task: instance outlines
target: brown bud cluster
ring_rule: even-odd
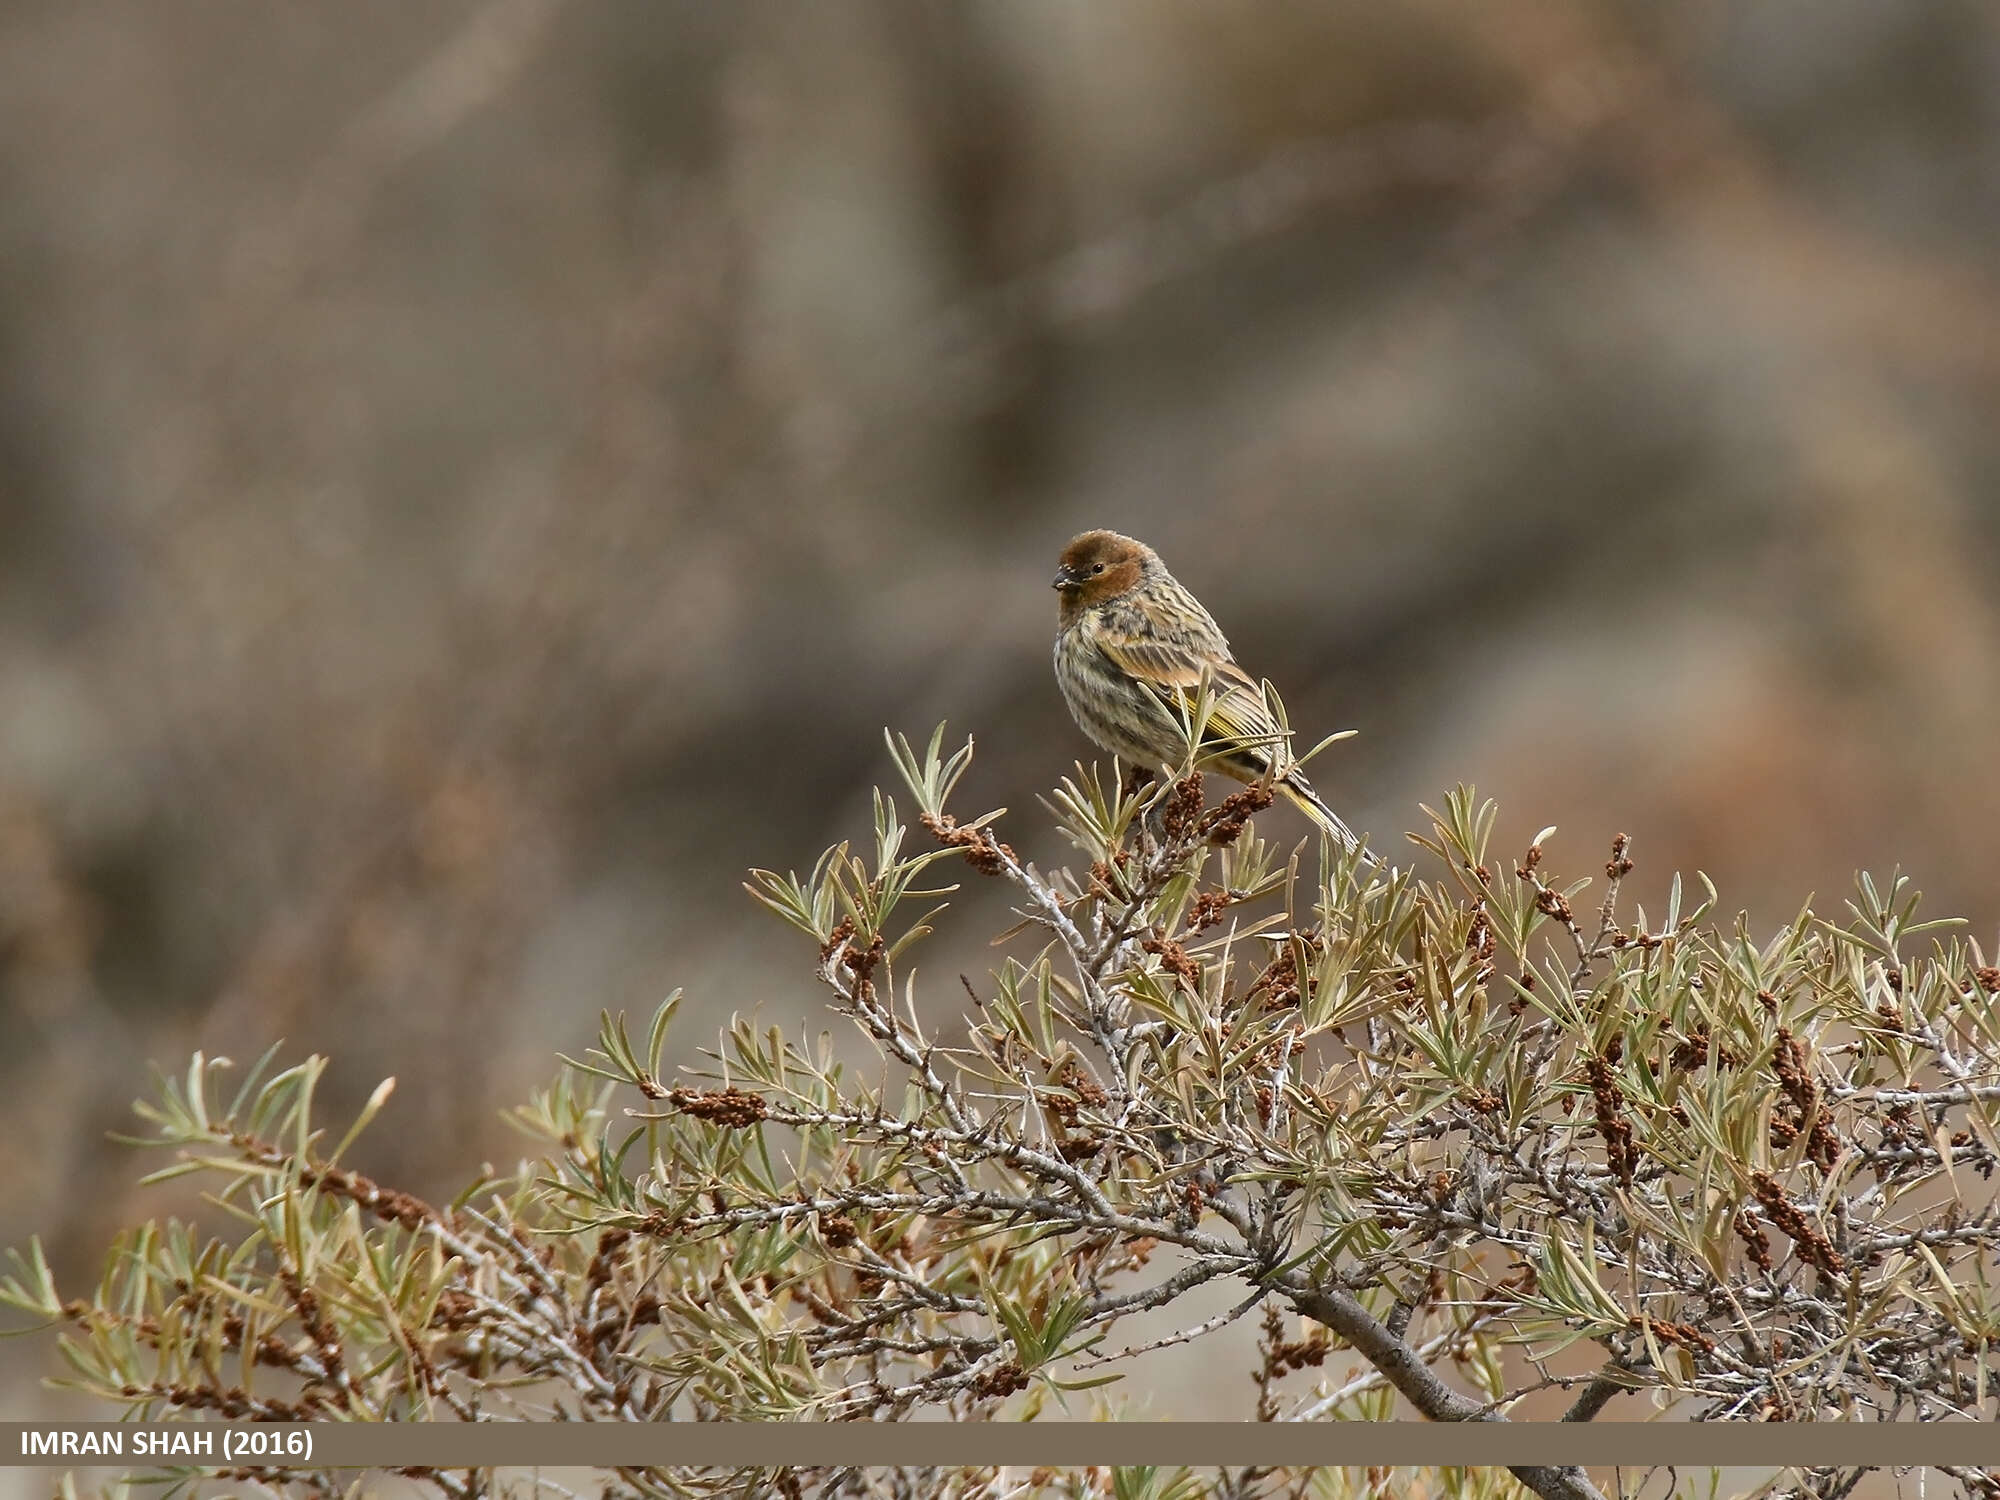
[[[1278,955],[1253,981],[1249,993],[1253,996],[1262,994],[1268,1007],[1274,1010],[1298,1004],[1301,991],[1295,953],[1292,947],[1288,944]]]
[[[1129,865],[1130,853],[1122,848],[1114,851],[1111,862],[1093,861],[1090,870],[1090,893],[1108,899],[1122,899],[1127,893],[1121,874]]]
[[[1685,1322],[1674,1322],[1650,1316],[1644,1318],[1634,1315],[1629,1321],[1629,1326],[1636,1327],[1644,1326],[1662,1343],[1677,1345],[1710,1354],[1716,1347],[1715,1341],[1696,1326]]]
[[[1194,833],[1205,838],[1215,847],[1227,847],[1235,843],[1254,814],[1271,806],[1275,795],[1268,786],[1256,784],[1231,794],[1201,816]]]
[[[1796,1244],[1802,1256],[1828,1276],[1841,1275],[1846,1269],[1846,1262],[1825,1235],[1785,1193],[1778,1183],[1767,1173],[1759,1172],[1753,1175],[1752,1184],[1758,1203],[1775,1226]]]
[[[1265,1368],[1273,1379],[1297,1370],[1322,1365],[1331,1350],[1331,1340],[1326,1329],[1318,1327],[1301,1340],[1277,1342],[1266,1349]]]
[[[1741,1210],[1735,1217],[1734,1230],[1745,1245],[1751,1260],[1761,1271],[1770,1272],[1774,1265],[1769,1237],[1746,1210]]]
[[[1697,1024],[1673,1049],[1669,1057],[1670,1065],[1677,1071],[1692,1071],[1708,1062],[1712,1055],[1718,1067],[1735,1067],[1741,1064],[1741,1055],[1726,1043],[1718,1043],[1713,1040],[1706,1024]]]
[[[1051,1082],[1067,1090],[1072,1097],[1064,1097],[1052,1107],[1068,1123],[1073,1123],[1079,1106],[1101,1108],[1109,1101],[1105,1090],[1072,1058],[1065,1061],[1051,1076]]]
[[[1031,1381],[1017,1361],[1008,1360],[977,1377],[970,1387],[973,1396],[984,1399],[995,1399],[1004,1397],[1025,1388]]]
[[[1808,1136],[1807,1157],[1825,1170],[1831,1170],[1843,1149],[1834,1129],[1832,1111],[1823,1101],[1817,1081],[1813,1078],[1802,1046],[1788,1028],[1780,1027],[1771,1065],[1792,1108],[1789,1116],[1774,1112],[1771,1129],[1772,1144],[1782,1150],[1803,1133]]]
[[[1480,961],[1490,960],[1496,950],[1497,939],[1485,912],[1483,908],[1475,913],[1467,935],[1466,948]]]
[[[669,1094],[669,1102],[680,1112],[725,1128],[746,1128],[764,1120],[768,1114],[768,1104],[762,1097],[732,1087],[717,1091],[696,1091],[678,1087]]]
[[[402,1190],[385,1188],[366,1176],[335,1167],[301,1164],[298,1177],[304,1186],[314,1186],[355,1203],[385,1222],[393,1222],[408,1230],[415,1230],[439,1219],[438,1211],[424,1200]]]
[[[820,955],[822,965],[830,962],[836,954],[844,948],[855,931],[855,925],[851,916],[843,916],[830,933],[825,943],[821,946]]]
[[[1635,864],[1628,856],[1630,841],[1627,833],[1619,832],[1612,841],[1610,858],[1606,866],[1607,877],[1614,881],[1621,879],[1635,868]]]
[[[632,1238],[631,1231],[616,1226],[601,1230],[595,1252],[586,1272],[586,1284],[593,1289],[602,1288],[611,1281],[624,1248]]]
[[[1538,981],[1537,977],[1533,970],[1524,966],[1517,978],[1521,989],[1531,993],[1535,991]],[[1520,1016],[1527,1010],[1529,1002],[1525,997],[1517,993],[1508,1001],[1508,1010],[1511,1015]]]
[[[925,814],[921,821],[940,843],[962,850],[969,864],[983,875],[998,876],[1016,856],[1010,846],[998,841],[986,828],[972,829],[960,828],[952,814],[935,815]]]
[[[1899,1102],[1885,1110],[1880,1129],[1880,1144],[1886,1149],[1900,1149],[1924,1140],[1912,1105],[1908,1102]]]
[[[1205,805],[1202,774],[1195,771],[1174,784],[1165,800],[1161,814],[1161,826],[1167,838],[1176,843],[1182,842],[1195,832]]]
[[[1608,1164],[1624,1186],[1631,1188],[1639,1157],[1629,1122],[1625,1117],[1624,1102],[1615,1077],[1614,1068],[1623,1046],[1616,1038],[1604,1054],[1592,1056],[1586,1063],[1586,1074],[1591,1086],[1595,1104],[1597,1127],[1605,1143]]]
[[[1198,933],[1221,922],[1223,912],[1235,899],[1225,890],[1199,892],[1194,898],[1188,912],[1186,923],[1189,933]]]
[[[872,1000],[874,993],[872,975],[886,957],[886,943],[878,932],[866,949],[857,948],[850,943],[840,960],[854,975],[854,998],[857,1003],[865,1004]]]
[[[1202,974],[1200,967],[1178,942],[1165,938],[1147,938],[1140,943],[1143,950],[1160,957],[1163,968],[1179,977],[1192,991],[1199,992]]]

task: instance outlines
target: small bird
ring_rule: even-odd
[[[1224,634],[1204,607],[1168,570],[1150,546],[1107,529],[1077,535],[1063,551],[1053,586],[1061,595],[1054,661],[1059,687],[1076,722],[1091,740],[1140,767],[1177,765],[1187,750],[1187,718],[1206,674],[1212,703],[1201,748],[1223,772],[1248,784],[1267,776],[1284,750],[1283,735],[1260,686],[1235,662]],[[1315,792],[1301,770],[1281,763],[1276,784],[1346,849],[1358,847],[1359,839]]]

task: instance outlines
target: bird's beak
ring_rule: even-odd
[[[1069,591],[1078,587],[1077,580],[1069,574],[1065,572],[1058,574],[1052,582],[1052,587],[1059,591]]]

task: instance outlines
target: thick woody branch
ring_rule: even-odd
[[[1296,1310],[1331,1329],[1349,1343],[1425,1416],[1436,1421],[1503,1421],[1507,1420],[1445,1383],[1408,1344],[1397,1338],[1352,1295],[1311,1285],[1303,1276],[1293,1275],[1282,1283]],[[1515,1477],[1545,1500],[1606,1500],[1579,1466],[1509,1466]]]

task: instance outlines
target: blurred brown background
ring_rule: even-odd
[[[1201,0],[652,4],[11,0],[0,26],[0,1244],[40,1231],[73,1277],[94,1262],[139,1163],[103,1142],[147,1077],[199,1045],[246,1061],[275,1037],[333,1053],[336,1112],[393,1072],[402,1088],[360,1163],[428,1193],[514,1146],[497,1114],[590,1037],[600,1007],[641,1011],[686,984],[690,1049],[737,1007],[791,1023],[817,1013],[808,955],[739,891],[746,864],[804,865],[835,838],[863,833],[885,725],[979,737],[965,811],[1010,805],[1009,838],[1041,860],[1061,855],[1033,799],[1082,752],[1049,673],[1052,557],[1075,530],[1109,524],[1153,540],[1312,736],[1353,725],[1316,779],[1381,846],[1461,778],[1501,798],[1509,847],[1554,822],[1556,869],[1588,872],[1616,829],[1636,836],[1638,897],[1657,911],[1669,870],[1702,868],[1767,926],[1899,862],[1989,945],[2000,919],[1993,764],[2000,529],[2000,13],[1984,0],[1761,0],[1747,5],[1440,0],[1236,7]],[[988,963],[985,907],[932,960],[939,976]],[[0,1392],[22,1414],[41,1403],[17,1358]]]

